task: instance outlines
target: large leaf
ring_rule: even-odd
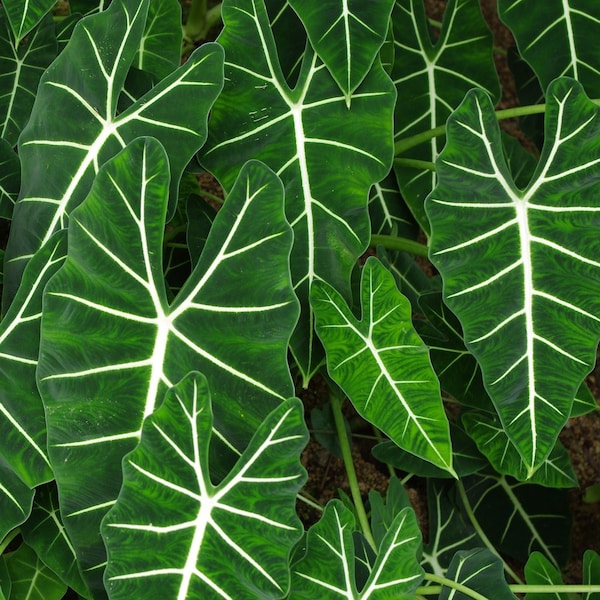
[[[367,3],[356,0],[339,0],[335,2],[308,2],[304,0],[289,0],[289,3],[299,15],[305,27],[312,45],[319,57],[326,65],[344,94],[347,106],[350,107],[352,95],[370,69],[380,48],[383,44],[387,34],[390,16],[394,0],[378,0]]]
[[[577,388],[594,364],[600,331],[600,238],[598,232],[600,177],[600,109],[588,100],[577,82],[569,79],[555,80],[548,93],[546,141],[536,173],[527,187],[521,190],[514,185],[504,158],[497,121],[489,98],[482,91],[472,90],[448,122],[448,142],[437,163],[440,182],[427,201],[427,209],[432,225],[431,258],[444,277],[444,299],[462,322],[466,344],[481,366],[485,384],[507,433],[523,458],[529,477],[542,464],[554,446],[558,434],[569,417]]]
[[[19,45],[21,41],[43,18],[50,10],[57,0],[37,0],[33,1],[27,0],[4,0],[2,3],[6,11],[15,41],[15,48]]]
[[[357,259],[368,246],[370,232],[367,205],[370,186],[384,177],[389,169],[392,156],[392,112],[395,96],[392,83],[377,61],[352,97],[351,110],[347,109],[345,98],[328,71],[309,47],[305,51],[296,84],[293,90],[282,73],[263,0],[233,0],[223,7],[224,29],[218,40],[226,50],[226,84],[211,113],[209,141],[201,156],[202,163],[216,175],[225,188],[229,188],[240,165],[250,158],[262,160],[282,178],[286,191],[286,214],[294,230],[294,247],[291,262],[293,281],[302,306],[301,320],[291,342],[291,348],[306,383],[323,359],[322,351],[315,350],[312,313],[308,301],[310,287],[315,280],[324,279],[348,298],[350,291],[350,275]]]
[[[397,290],[393,277],[377,259],[369,258],[364,266],[361,281],[362,318],[357,320],[338,292],[325,282],[316,282],[313,288],[312,303],[317,319],[317,332],[326,349],[328,372],[349,397],[360,414],[384,432],[400,447],[452,473],[452,454],[448,423],[441,400],[439,383],[432,368],[427,347],[418,336],[412,325],[410,303]]]
[[[499,98],[499,86],[492,55],[493,36],[484,22],[478,0],[450,0],[447,4],[438,39],[433,43],[422,0],[397,0],[393,14],[395,61],[391,76],[397,88],[400,100],[397,104],[395,115],[395,139],[397,143],[397,152],[401,152],[402,140],[445,124],[449,115],[459,104],[468,90],[474,87],[485,89],[495,98]],[[423,208],[423,202],[435,184],[435,172],[425,169],[395,165],[395,170],[404,198],[423,229],[429,232],[429,226]],[[435,160],[443,144],[443,138],[434,137],[410,151],[410,158],[430,162]]]
[[[49,450],[55,470],[64,522],[85,569],[99,566],[105,558],[98,527],[101,518],[115,500],[121,483],[121,458],[136,445],[143,419],[159,406],[166,390],[191,370],[200,369],[213,383],[216,435],[231,448],[241,450],[269,411],[294,392],[287,363],[288,342],[299,312],[289,277],[288,260],[292,233],[284,217],[282,185],[273,173],[257,162],[247,165],[215,220],[199,262],[178,296],[169,305],[162,272],[162,242],[169,187],[168,161],[163,148],[152,138],[136,140],[101,170],[85,203],[74,214],[69,230],[69,255],[62,270],[47,284],[38,376],[47,411]],[[217,466],[228,467],[224,446],[213,445],[222,455]]]
[[[182,170],[205,140],[207,113],[221,88],[223,51],[218,45],[208,44],[197,50],[186,63],[163,80],[122,113],[117,114],[118,101],[131,65],[139,50],[145,27],[149,0],[119,0],[102,13],[85,18],[78,23],[67,46],[42,77],[30,120],[19,140],[19,153],[22,164],[23,183],[15,211],[6,257],[5,305],[9,304],[20,282],[23,268],[33,253],[57,230],[67,226],[69,214],[85,197],[100,166],[139,135],[151,135],[160,140],[168,151],[174,197]],[[182,106],[176,112],[172,106]]]
[[[532,66],[544,90],[556,77],[567,76],[575,78],[580,82],[591,97],[598,97],[600,93],[600,75],[595,40],[600,34],[600,3],[583,0],[549,0],[543,3],[532,0],[498,0],[498,9],[500,16],[514,34],[521,56]]]
[[[124,485],[117,502],[103,521],[102,529],[109,556],[106,580],[111,599],[152,598],[280,598],[289,584],[288,556],[293,545],[302,535],[301,524],[295,512],[296,495],[307,477],[298,458],[308,439],[301,402],[294,398],[276,408],[263,422],[231,472],[217,487],[210,481],[209,446],[212,434],[212,414],[209,389],[205,378],[193,372],[169,391],[162,406],[145,421],[139,446],[124,458]]]
[[[18,136],[29,118],[39,81],[45,68],[54,60],[57,52],[57,46],[52,17],[49,14],[21,44],[15,42],[14,38],[8,28],[8,24],[4,9],[0,8],[0,137],[5,138],[13,147],[16,143]]]
[[[396,515],[378,549],[377,556],[364,587],[358,590],[355,578],[355,546],[352,535],[355,525],[353,514],[338,499],[328,503],[320,521],[308,531],[306,555],[292,567],[292,585],[291,598],[311,600],[318,598],[325,600],[343,598],[361,600],[407,600],[414,597],[414,593],[424,575],[416,559],[421,542],[421,536],[414,512],[411,508],[404,508]]]

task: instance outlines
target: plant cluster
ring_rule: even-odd
[[[179,0],[72,0],[57,13],[54,0],[4,0],[0,9],[0,215],[11,223],[4,259],[0,357],[0,599],[81,597],[97,599],[272,598],[308,599],[489,598],[600,598],[600,555],[588,551],[580,585],[563,585],[560,571],[568,557],[569,521],[567,491],[578,483],[567,452],[557,437],[569,419],[598,409],[584,381],[594,364],[600,333],[600,106],[589,98],[600,97],[600,4],[575,0],[498,0],[498,12],[514,35],[519,49],[513,59],[523,107],[497,113],[500,87],[493,61],[493,41],[476,0],[449,0],[441,24],[427,18],[422,0],[225,0],[214,8],[193,0],[183,21]],[[391,478],[387,495],[359,493],[341,404],[348,400],[380,438],[372,454],[405,479]],[[311,433],[345,460],[351,492],[322,506],[304,490],[307,474],[300,460]],[[326,379],[331,395],[327,410],[306,416],[294,385],[307,386],[317,373]],[[426,479],[430,535],[424,540],[403,484],[413,475]],[[216,177],[226,197],[218,211],[202,199],[197,177],[203,170]],[[522,115],[531,150],[500,131],[498,118]],[[298,516],[296,502],[310,503],[323,514],[306,532]],[[439,275],[426,275],[414,258],[428,256]],[[215,42],[202,42],[220,19],[224,25]]]

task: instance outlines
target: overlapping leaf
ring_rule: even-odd
[[[515,187],[505,162],[498,127],[489,98],[482,91],[472,91],[448,122],[448,142],[436,165],[441,181],[428,199],[427,208],[432,225],[431,258],[444,277],[444,299],[462,322],[466,344],[481,366],[485,384],[507,433],[521,455],[529,476],[542,464],[554,446],[558,434],[570,414],[576,390],[593,365],[600,332],[600,238],[598,232],[600,177],[600,109],[588,100],[577,82],[569,79],[557,80],[549,90],[545,146],[535,176],[523,191]]]
[[[293,90],[282,73],[263,0],[234,0],[223,6],[224,29],[218,40],[226,50],[226,85],[211,114],[209,141],[201,156],[202,163],[216,175],[225,188],[230,187],[238,167],[251,157],[262,160],[282,178],[286,191],[286,214],[294,230],[294,247],[291,262],[293,281],[302,306],[301,320],[291,342],[291,347],[306,383],[323,359],[322,352],[314,353],[313,317],[308,300],[310,285],[322,278],[348,297],[350,275],[357,258],[367,247],[370,232],[367,208],[367,197],[370,186],[383,178],[389,169],[392,156],[391,120],[395,96],[392,83],[377,61],[352,97],[351,110],[347,109],[344,96],[325,67],[309,46],[304,54],[296,84]]]
[[[54,59],[57,53],[57,46],[52,17],[49,14],[21,44],[15,42],[14,38],[8,27],[5,9],[0,7],[0,136],[14,147],[21,131],[29,118],[33,105],[39,81],[44,71]]]
[[[432,368],[427,348],[412,326],[410,303],[397,291],[392,275],[374,258],[369,258],[365,264],[361,280],[362,318],[357,320],[337,291],[324,282],[316,282],[311,299],[317,319],[317,332],[326,349],[328,372],[349,397],[359,413],[384,432],[400,447],[452,473],[452,454],[448,423],[441,401],[439,383]]]
[[[335,2],[308,2],[304,0],[289,0],[289,3],[300,16],[312,45],[319,57],[325,64],[338,84],[345,96],[347,106],[350,107],[352,95],[370,69],[386,37],[388,30],[390,16],[394,0],[378,0],[367,3],[356,0],[339,0]]]
[[[421,542],[421,536],[414,512],[411,508],[404,508],[396,515],[378,549],[376,558],[364,587],[358,590],[355,578],[355,546],[352,536],[355,526],[353,514],[338,499],[327,504],[321,520],[308,531],[306,555],[292,567],[292,583],[291,598],[311,600],[318,598],[325,600],[343,598],[365,600],[369,599],[378,600],[407,599],[414,597],[414,592],[422,580],[424,574],[416,559]]]
[[[27,0],[4,0],[2,3],[6,11],[15,41],[15,47],[17,47],[25,36],[39,23],[55,4],[55,0],[37,0],[33,1]]]
[[[168,304],[162,268],[162,243],[169,185],[167,155],[155,139],[144,138],[134,141],[101,170],[85,203],[79,207],[69,228],[69,255],[62,270],[47,284],[39,368],[39,384],[47,411],[49,450],[55,469],[64,521],[85,569],[99,566],[104,560],[98,529],[100,519],[117,496],[121,478],[121,457],[135,446],[143,420],[161,403],[165,390],[191,370],[200,369],[213,383],[216,436],[233,449],[242,449],[267,413],[294,392],[287,364],[287,346],[299,312],[289,277],[288,260],[292,233],[284,217],[282,185],[272,172],[256,161],[246,166],[214,223],[203,252],[190,278],[173,302]],[[225,470],[228,458],[224,448],[213,445],[220,453],[220,465]]]
[[[109,558],[106,580],[111,599],[152,598],[281,598],[289,584],[288,556],[293,545],[302,535],[301,524],[295,512],[295,497],[307,476],[298,459],[308,439],[301,402],[294,398],[278,406],[263,422],[231,472],[216,486],[210,481],[209,446],[212,435],[212,414],[209,389],[205,378],[193,372],[168,392],[163,404],[144,424],[139,445],[124,460],[124,485],[116,504],[101,524]]]
[[[145,28],[148,0],[118,0],[105,12],[82,19],[76,26],[69,44],[42,77],[30,120],[19,141],[19,153],[22,165],[23,182],[7,249],[5,306],[10,303],[19,284],[24,266],[37,249],[58,229],[66,227],[70,212],[84,199],[100,166],[139,135],[154,135],[168,151],[175,193],[181,172],[205,139],[208,112],[222,85],[222,50],[218,45],[208,44],[197,50],[186,63],[163,80],[121,114],[117,114],[118,101],[131,65],[139,49]]]
[[[476,86],[486,90],[495,98],[499,98],[499,86],[492,55],[492,35],[484,22],[478,0],[450,0],[447,4],[438,39],[433,43],[422,0],[397,0],[393,14],[395,61],[391,76],[397,88],[400,101],[396,104],[395,127],[396,152],[400,152],[403,139],[443,125],[450,114],[459,104],[468,90]],[[424,199],[435,185],[435,171],[395,165],[395,171],[404,197],[424,231],[430,230],[423,208]],[[434,137],[410,151],[410,158],[430,162],[435,160],[443,144],[442,138]]]
[[[600,97],[600,67],[594,41],[600,34],[600,4],[583,0],[553,0],[542,3],[531,0],[498,0],[498,8],[500,17],[510,28],[515,37],[520,55],[532,66],[544,91],[552,80],[558,77],[567,76],[577,79],[591,97]]]

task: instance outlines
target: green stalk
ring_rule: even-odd
[[[20,533],[20,529],[16,528],[9,532],[4,539],[0,543],[0,557],[4,553],[6,549],[10,544]]]
[[[404,167],[420,169],[425,170],[435,171],[435,166],[433,162],[416,159],[405,158],[401,157],[394,160],[394,165],[398,167]]]
[[[350,445],[344,424],[342,409],[343,398],[338,387],[331,382],[329,388],[331,406],[337,433],[351,493],[361,529],[366,539],[375,552],[377,551],[377,546],[373,537],[359,487],[356,473],[353,462]]]
[[[184,38],[186,41],[193,42],[201,38],[206,29],[207,5],[207,0],[192,0],[186,23],[183,29],[184,31]]]
[[[379,245],[389,250],[399,251],[403,251],[416,256],[420,256],[426,258],[428,257],[428,247],[425,245],[410,239],[388,235],[372,234],[371,239],[370,246],[375,247]]]

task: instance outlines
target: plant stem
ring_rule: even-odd
[[[425,245],[415,241],[400,237],[386,235],[372,234],[370,244],[373,248],[379,245],[389,250],[404,251],[416,256],[420,256],[426,258],[428,257],[428,247]]]
[[[349,485],[355,508],[362,531],[366,539],[375,552],[377,551],[377,546],[373,537],[360,491],[352,457],[350,445],[344,423],[342,409],[343,396],[338,388],[332,381],[329,386],[331,407],[333,415]]]
[[[447,127],[443,125],[438,127],[431,129],[398,141],[395,145],[395,154],[396,156],[435,137],[444,135]],[[539,104],[537,105],[530,105],[498,110],[495,113],[498,120],[499,120],[544,113],[546,109],[546,104]],[[600,106],[600,99],[592,99],[591,101]]]
[[[495,555],[502,561],[504,569],[514,581],[520,584],[524,583],[518,576],[502,558],[497,551],[480,526],[470,504],[462,481],[458,480],[456,483],[457,489],[467,515],[471,523],[487,549],[491,551]]]
[[[184,39],[192,42],[201,38],[206,28],[207,6],[207,0],[191,0],[191,4],[186,23],[184,27]]]
[[[425,170],[435,171],[435,165],[433,162],[416,159],[404,158],[396,158],[394,161],[394,165],[398,167],[405,167],[418,169]]]
[[[489,600],[488,598],[462,584],[445,578],[441,576],[429,573],[425,573],[425,580],[432,581],[453,589],[475,600]],[[432,595],[433,593],[440,594],[442,590],[439,586],[425,586],[417,588],[416,593],[423,595]]]

